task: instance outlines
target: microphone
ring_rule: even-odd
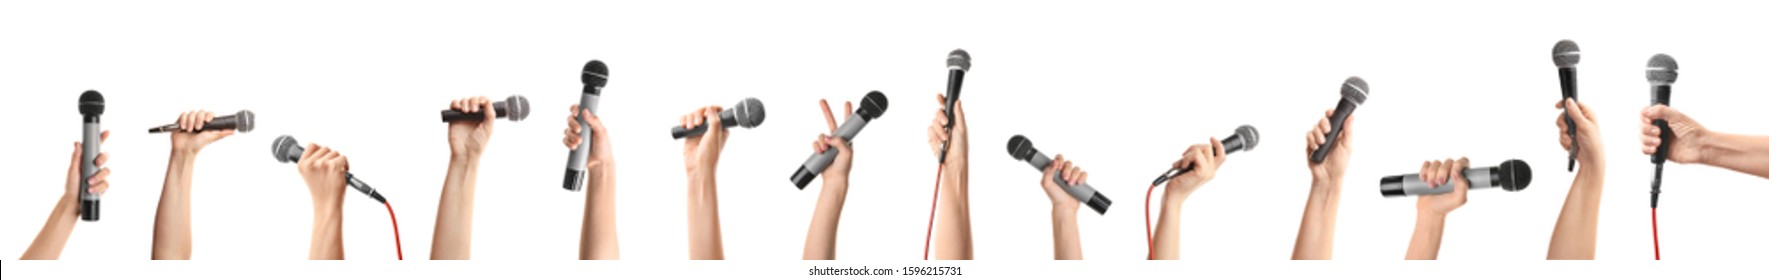
[[[100,123],[100,117],[105,109],[105,102],[102,94],[94,90],[87,90],[80,95],[78,107],[83,119],[83,137],[80,164],[81,179],[79,183],[80,201],[80,216],[83,221],[95,222],[99,220],[100,196],[89,191],[90,187],[88,180],[101,169],[94,163],[100,151],[102,129]]]
[[[885,95],[878,91],[871,91],[864,96],[859,108],[852,112],[832,135],[846,141],[850,141],[871,121],[881,116],[888,107],[888,101]],[[791,180],[798,189],[802,190],[826,168],[834,160],[838,153],[838,149],[829,149],[824,152],[815,154],[808,158],[792,175]]]
[[[511,95],[504,101],[498,101],[493,103],[493,107],[495,112],[495,116],[499,118],[504,118],[510,121],[520,121],[526,118],[529,112],[529,108],[528,100],[524,97],[520,95]],[[450,109],[441,111],[441,117],[443,122],[450,122],[468,120],[482,120],[485,112],[467,113],[457,110]]]
[[[1240,151],[1250,151],[1259,144],[1259,134],[1256,128],[1250,125],[1242,125],[1236,129],[1234,135],[1229,136],[1221,140],[1226,154],[1231,154]],[[1152,185],[1159,185],[1169,180],[1192,170],[1195,166],[1186,166],[1178,168],[1172,168],[1153,181]]]
[[[580,138],[584,140],[576,147],[572,149],[568,158],[567,169],[564,176],[563,187],[570,191],[577,191],[581,189],[587,174],[584,168],[584,161],[593,145],[592,130],[588,129],[589,123],[580,116],[575,120],[584,128],[580,132]],[[609,69],[604,63],[598,60],[591,60],[585,65],[580,78],[584,84],[583,93],[580,100],[579,108],[595,114],[602,87],[607,83]]]
[[[297,163],[305,150],[295,139],[288,135],[284,135],[274,139],[272,152],[276,160],[282,163]],[[367,195],[378,202],[385,204],[387,200],[372,187],[358,179],[357,177],[346,171],[346,177],[347,185],[354,189]]]
[[[1464,178],[1469,181],[1469,189],[1501,188],[1507,191],[1520,191],[1526,188],[1531,182],[1531,169],[1526,162],[1512,158],[1495,167],[1467,168],[1461,171]],[[1382,177],[1380,184],[1380,191],[1384,197],[1431,195],[1452,192],[1454,187],[1442,187],[1432,188],[1420,178],[1418,173]]]
[[[1558,70],[1563,99],[1577,99],[1577,83],[1576,66],[1580,60],[1580,50],[1577,44],[1570,40],[1561,40],[1554,45],[1552,52],[1552,59]],[[1576,156],[1579,152],[1578,139],[1576,135],[1576,125],[1570,115],[1563,114],[1563,120],[1567,128],[1567,135],[1573,140],[1568,157],[1568,172],[1572,172],[1576,161]]]
[[[1310,155],[1310,160],[1315,163],[1321,163],[1332,150],[1341,132],[1345,119],[1367,99],[1369,87],[1365,81],[1359,77],[1353,76],[1348,78],[1342,83],[1341,93],[1342,97],[1329,121],[1331,129],[1325,136],[1326,141]]]
[[[722,128],[729,128],[733,126],[740,126],[744,128],[753,128],[760,125],[765,120],[765,111],[762,103],[757,98],[746,98],[735,106],[727,108],[720,113]],[[706,122],[701,125],[691,128],[677,126],[672,128],[671,132],[674,139],[681,139],[687,137],[696,136],[704,134],[708,128]]]
[[[1053,177],[1053,181],[1072,197],[1083,202],[1099,214],[1103,215],[1112,203],[1110,199],[1099,193],[1092,187],[1085,183],[1073,186],[1068,185],[1062,178],[1061,169]],[[1041,172],[1051,163],[1051,159],[1037,150],[1029,140],[1022,135],[1014,135],[1008,142],[1007,148],[1010,155],[1015,159],[1027,162],[1034,168]]]
[[[248,110],[242,110],[232,115],[216,116],[197,131],[212,131],[234,129],[239,132],[251,132],[254,128],[255,118],[255,114]],[[169,124],[153,128],[148,131],[150,133],[165,133],[176,132],[180,130],[178,124]]]
[[[955,49],[948,54],[947,63],[949,71],[949,76],[944,107],[945,116],[949,120],[944,129],[949,133],[955,123],[954,116],[954,108],[959,98],[964,76],[970,67],[970,54],[962,49]],[[949,147],[949,140],[941,143],[939,163],[944,163]]]
[[[1653,104],[1669,106],[1672,85],[1678,77],[1678,66],[1676,62],[1671,56],[1664,54],[1656,54],[1650,58],[1646,70],[1646,76],[1651,86],[1651,100]],[[1667,122],[1662,119],[1656,119],[1651,122],[1660,129],[1660,143],[1650,160],[1655,165],[1654,178],[1651,184],[1651,208],[1657,208],[1662,178],[1663,164],[1669,152],[1671,132]]]

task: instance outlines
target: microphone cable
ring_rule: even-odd
[[[934,184],[933,202],[931,203],[926,236],[924,238],[924,261],[929,260],[929,256],[931,241],[931,235],[934,224],[939,195],[943,176],[944,165],[940,164],[937,168],[936,177]]]
[[[401,243],[397,220],[392,207],[388,203],[383,200],[382,202],[388,211],[392,226],[395,239],[396,251],[397,256],[399,260],[403,260],[403,251]]]
[[[1652,228],[1653,236],[1654,252],[1655,260],[1660,260],[1660,254],[1658,233],[1658,229],[1656,219],[1656,207],[1654,207],[1651,212],[1652,218]]]

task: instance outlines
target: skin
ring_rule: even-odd
[[[568,149],[575,148],[583,142],[580,133],[584,126],[578,120],[580,116],[591,129],[593,141],[589,156],[586,160],[585,168],[588,174],[584,219],[579,251],[579,260],[619,260],[619,247],[616,227],[615,162],[612,153],[610,137],[606,128],[595,114],[571,105],[572,114],[567,121],[568,125],[563,142]]]
[[[684,160],[688,183],[687,197],[690,259],[697,260],[718,260],[724,258],[720,225],[718,213],[716,174],[718,159],[728,135],[718,115],[723,108],[719,106],[707,106],[681,117],[681,127],[693,127],[705,124],[709,127],[705,134],[687,137],[684,142]]]
[[[812,144],[813,150],[819,154],[833,148],[838,151],[835,160],[820,173],[823,181],[823,185],[807,235],[803,256],[804,260],[834,260],[836,253],[836,240],[838,224],[848,190],[848,176],[851,170],[853,155],[853,151],[849,143],[839,138],[833,137],[828,134],[821,134]],[[826,100],[820,100],[819,104],[823,112],[831,134],[837,129],[836,119],[830,110]],[[844,112],[852,112],[852,102],[844,104]]]
[[[53,260],[58,259],[79,219],[79,183],[81,179],[80,166],[82,155],[81,142],[75,141],[73,145],[73,150],[66,178],[64,194],[57,202],[40,231],[28,248],[21,256],[20,260]],[[111,170],[104,164],[108,162],[108,153],[101,152],[94,160],[95,165],[101,169],[87,180],[90,192],[102,195],[109,187],[108,178]],[[101,145],[110,135],[109,131],[102,131],[101,135]]]
[[[1667,160],[1674,162],[1688,164],[1700,164],[1720,167],[1769,179],[1769,136],[1743,135],[1718,132],[1707,129],[1691,117],[1673,108],[1661,105],[1654,105],[1643,109],[1639,122],[1641,130],[1642,153],[1649,155],[1655,153],[1658,146],[1662,144],[1669,145]],[[1655,119],[1665,119],[1669,126],[1671,135],[1669,143],[1661,143],[1659,136],[1664,132],[1650,123]]]
[[[1179,259],[1181,209],[1185,200],[1194,192],[1213,178],[1216,171],[1226,160],[1226,150],[1220,140],[1211,137],[1208,144],[1199,144],[1189,147],[1182,158],[1173,164],[1173,168],[1192,166],[1192,170],[1168,181],[1164,195],[1160,218],[1154,233],[1153,246],[1149,258],[1156,260],[1175,260]]]
[[[1566,108],[1565,115],[1571,116],[1577,128],[1579,152],[1576,156],[1579,168],[1571,185],[1551,237],[1547,258],[1553,260],[1590,260],[1595,256],[1599,208],[1602,196],[1605,170],[1604,152],[1597,121],[1594,113],[1587,105],[1568,99],[1563,102],[1556,102],[1556,108]],[[1565,149],[1571,149],[1574,143],[1570,137],[1566,135],[1567,126],[1557,115],[1554,123],[1559,127],[1560,144]]]
[[[1343,181],[1345,169],[1348,165],[1354,131],[1355,115],[1349,116],[1344,120],[1341,132],[1335,146],[1322,163],[1314,163],[1308,159],[1309,155],[1326,143],[1326,134],[1331,130],[1329,120],[1333,111],[1327,110],[1325,116],[1318,121],[1316,126],[1306,135],[1306,148],[1302,158],[1308,165],[1312,178],[1311,189],[1302,220],[1292,258],[1298,260],[1326,260],[1332,257],[1334,231],[1340,191]]]
[[[153,260],[188,260],[191,256],[193,240],[191,230],[190,193],[196,158],[202,148],[209,144],[234,134],[236,130],[199,131],[215,117],[212,112],[199,110],[182,113],[177,120],[179,130],[171,133],[171,151],[163,187],[155,219],[152,253]]]
[[[1077,216],[1080,202],[1071,196],[1060,186],[1054,181],[1059,178],[1063,180],[1066,185],[1073,186],[1086,183],[1087,173],[1059,153],[1043,171],[1040,180],[1040,185],[1052,201],[1052,224],[1054,247],[1054,260],[1079,260],[1083,259]]]
[[[1467,200],[1466,194],[1469,184],[1461,172],[1468,166],[1468,161],[1465,157],[1460,159],[1447,159],[1439,161],[1428,161],[1421,165],[1420,178],[1433,188],[1452,187],[1452,191],[1448,193],[1420,196],[1417,201],[1417,214],[1415,228],[1406,255],[1407,260],[1435,260],[1441,245],[1445,218],[1447,214],[1465,204]]]
[[[349,169],[348,159],[336,151],[326,147],[310,143],[301,155],[297,168],[310,191],[314,205],[313,214],[312,238],[310,242],[310,260],[342,260],[344,256],[341,227],[342,223],[341,204],[346,187],[346,173]]]
[[[939,149],[942,142],[949,142],[947,157],[941,168],[940,188],[938,196],[934,242],[934,258],[944,260],[969,260],[974,258],[972,240],[968,194],[968,126],[965,116],[963,101],[959,99],[954,106],[954,120],[945,118],[944,113],[938,113],[929,129],[929,144],[932,154],[937,157],[940,153]],[[945,101],[945,95],[936,95],[936,102],[943,105]],[[954,124],[948,133],[943,127],[949,122]]]
[[[471,252],[472,216],[474,204],[474,195],[477,178],[477,171],[481,156],[488,145],[496,118],[492,101],[484,96],[454,100],[449,108],[467,113],[477,113],[484,112],[483,119],[476,121],[460,121],[450,122],[448,126],[448,137],[451,155],[437,213],[431,253],[431,260],[465,260],[470,258]]]

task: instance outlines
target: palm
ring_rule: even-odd
[[[482,151],[488,142],[491,134],[491,127],[488,125],[481,125],[481,122],[475,121],[456,121],[449,124],[449,140],[452,150],[457,151]]]

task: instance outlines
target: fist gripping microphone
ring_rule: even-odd
[[[233,115],[217,116],[205,124],[197,131],[212,131],[233,129],[239,132],[251,132],[254,128],[254,124],[255,114],[248,110],[242,110]],[[147,132],[152,133],[165,133],[176,132],[180,130],[178,124],[169,124],[158,127],[152,128]]]
[[[1669,106],[1672,85],[1678,77],[1678,64],[1672,57],[1664,54],[1656,54],[1650,58],[1646,70],[1646,76],[1652,87],[1651,92],[1652,104]],[[1655,165],[1654,177],[1651,187],[1651,208],[1657,208],[1662,178],[1663,164],[1667,157],[1671,132],[1667,122],[1661,118],[1651,121],[1660,131],[1660,144],[1651,158],[1651,162]]]
[[[1367,99],[1369,87],[1365,81],[1359,77],[1353,76],[1348,78],[1342,83],[1341,93],[1342,97],[1329,120],[1331,129],[1325,136],[1326,142],[1313,152],[1310,156],[1310,160],[1315,163],[1323,162],[1328,154],[1333,149],[1342,131],[1344,120]]]
[[[762,103],[757,98],[746,98],[741,102],[734,106],[726,109],[720,112],[721,126],[727,128],[738,126],[745,128],[753,128],[760,125],[765,120],[765,111]],[[704,123],[700,125],[692,128],[680,127],[673,127],[671,132],[674,139],[681,139],[687,137],[702,135],[707,131],[709,123]]]
[[[520,121],[526,118],[529,112],[529,108],[528,100],[524,97],[520,95],[511,95],[504,101],[497,101],[492,104],[495,112],[495,116],[499,118],[504,118],[510,121]],[[474,121],[483,120],[484,112],[467,113],[457,110],[450,109],[441,111],[441,118],[443,122],[450,122],[468,120]]]
[[[564,189],[572,191],[580,190],[587,175],[584,169],[585,159],[593,145],[592,130],[588,129],[589,123],[580,116],[575,120],[586,129],[582,129],[579,136],[583,140],[578,147],[573,148],[569,154],[567,168],[563,183]],[[595,114],[601,90],[607,82],[609,71],[608,67],[602,62],[598,60],[591,60],[585,66],[580,78],[584,84],[583,92],[580,101],[579,108]]]
[[[1256,128],[1250,125],[1242,125],[1236,129],[1234,134],[1221,140],[1226,154],[1230,154],[1242,151],[1250,151],[1259,144],[1259,134]],[[1187,166],[1179,168],[1172,168],[1153,181],[1152,185],[1159,185],[1175,177],[1191,171],[1194,166]]]
[[[850,141],[871,121],[881,116],[888,107],[888,100],[880,91],[871,91],[865,95],[858,109],[851,113],[832,135],[846,141]],[[792,175],[791,180],[798,189],[803,189],[824,170],[827,166],[833,162],[839,151],[835,149],[829,149],[824,152],[812,155]]]
[[[272,152],[276,160],[282,163],[298,163],[305,150],[295,139],[288,135],[284,135],[274,139]],[[360,180],[352,174],[346,172],[346,177],[347,185],[369,196],[378,202],[383,204],[387,203],[385,198],[373,188]]]
[[[83,118],[83,137],[80,164],[81,179],[79,183],[80,201],[80,216],[83,221],[99,221],[100,196],[89,191],[90,187],[88,180],[100,170],[94,162],[101,151],[100,145],[102,141],[102,129],[100,123],[100,117],[103,113],[105,108],[105,102],[102,94],[94,90],[87,90],[79,98],[78,108]]]
[[[1528,164],[1520,160],[1512,159],[1501,163],[1498,167],[1467,168],[1461,171],[1464,178],[1469,180],[1469,190],[1499,187],[1507,191],[1520,191],[1526,188],[1531,182],[1531,170]],[[1441,186],[1435,188],[1431,187],[1421,179],[1420,175],[1415,173],[1382,177],[1380,185],[1381,194],[1385,197],[1429,195],[1453,192],[1453,187],[1448,188]]]
[[[1110,199],[1099,193],[1092,187],[1085,183],[1073,186],[1068,185],[1064,180],[1059,179],[1063,176],[1060,169],[1054,176],[1053,181],[1072,197],[1083,202],[1099,214],[1103,215],[1112,203]],[[1033,167],[1041,172],[1052,163],[1051,159],[1037,150],[1029,140],[1022,135],[1014,135],[1008,142],[1007,148],[1010,155],[1016,159],[1027,162]]]
[[[1562,40],[1554,45],[1552,52],[1552,59],[1558,70],[1563,99],[1577,99],[1577,83],[1576,66],[1580,60],[1580,50],[1577,44],[1570,40]],[[1578,139],[1576,133],[1576,125],[1570,115],[1563,115],[1563,120],[1567,128],[1567,133],[1572,142],[1568,157],[1568,172],[1572,172],[1576,161],[1576,156],[1579,152]]]
[[[954,109],[959,98],[964,76],[970,67],[970,62],[971,58],[967,51],[960,49],[956,49],[949,53],[947,63],[949,71],[949,76],[944,109],[945,116],[949,120],[944,129],[949,133],[956,121],[954,118]],[[939,162],[943,164],[945,160],[949,147],[949,141],[942,142],[941,146]]]

